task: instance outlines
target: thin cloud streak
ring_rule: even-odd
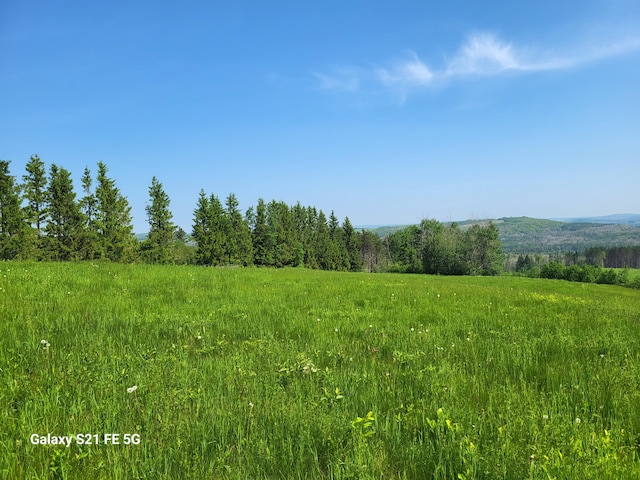
[[[412,90],[431,86],[460,78],[475,76],[493,76],[508,72],[536,72],[575,68],[608,58],[630,54],[640,50],[640,37],[627,39],[613,44],[586,49],[572,55],[556,56],[545,53],[536,55],[535,50],[522,48],[501,40],[493,33],[479,32],[468,36],[465,42],[451,59],[445,59],[444,66],[438,70],[432,68],[420,59],[416,52],[411,53],[410,58],[395,62],[390,68],[377,67],[370,70],[351,68],[343,68],[334,75],[315,73],[320,82],[320,86],[323,90],[356,92],[362,89],[364,85],[372,82],[394,91],[400,92],[403,98]]]

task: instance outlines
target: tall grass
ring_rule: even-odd
[[[436,277],[420,275],[353,274],[292,269],[226,269],[108,264],[0,263],[0,469],[5,478],[231,478],[462,478],[638,478],[640,429],[640,292],[619,287],[522,278]],[[32,433],[60,435],[119,433],[140,435],[139,445],[32,445]]]

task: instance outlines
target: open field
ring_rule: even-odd
[[[621,287],[513,277],[438,277],[422,275],[340,273],[293,269],[228,269],[108,264],[8,263],[0,263],[0,478],[122,479],[191,478],[392,478],[405,479],[640,478],[640,291]],[[60,436],[77,435],[67,446],[32,444],[31,434]],[[119,444],[104,434],[120,434]]]

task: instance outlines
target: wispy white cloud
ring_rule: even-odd
[[[427,86],[433,79],[434,75],[427,65],[422,62],[415,53],[412,52],[412,58],[406,61],[398,62],[390,69],[382,68],[377,68],[375,73],[379,81],[384,85],[392,87],[402,87],[400,88]]]
[[[319,82],[319,87],[324,90],[344,92],[354,92],[358,90],[360,86],[362,74],[361,69],[349,68],[338,68],[332,74],[318,73],[313,73]]]
[[[480,32],[469,35],[451,58],[445,58],[440,67],[434,68],[425,63],[415,52],[411,52],[409,58],[391,63],[386,67],[375,66],[369,69],[359,68],[342,68],[331,74],[315,73],[321,88],[327,90],[352,92],[362,90],[366,85],[376,84],[400,93],[404,99],[409,91],[453,81],[457,78],[480,76],[494,76],[509,72],[534,72],[556,70],[578,67],[608,58],[625,55],[640,51],[640,37],[634,37],[607,44],[600,43],[595,46],[584,46],[571,52],[545,51],[529,46],[520,46],[501,39],[493,33]]]

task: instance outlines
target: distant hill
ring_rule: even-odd
[[[640,245],[640,215],[632,214],[622,214],[603,217],[581,218],[560,220],[538,219],[527,217],[508,217],[496,219],[468,220],[456,222],[462,230],[474,224],[493,222],[498,228],[503,251],[507,253],[559,253],[569,251],[581,251],[594,246],[600,246],[607,247]],[[368,229],[383,237],[405,227],[406,226],[383,226]]]
[[[624,224],[634,226],[640,226],[640,214],[615,214],[611,215],[592,217],[564,218],[552,219],[569,223],[587,223],[610,224]]]

